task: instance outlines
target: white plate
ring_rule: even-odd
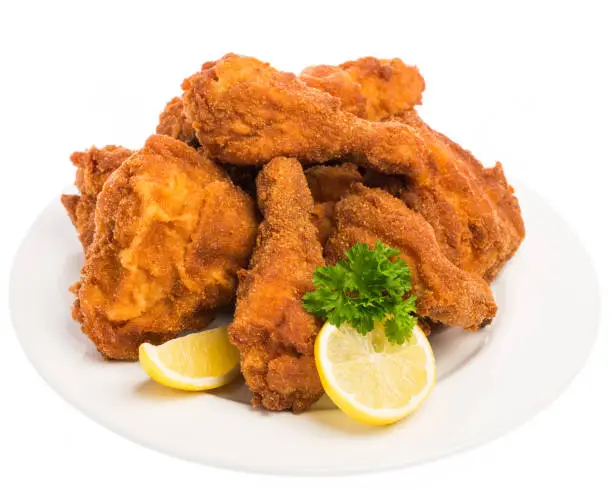
[[[30,229],[15,258],[10,285],[10,304],[14,326],[26,354],[39,373],[56,391],[93,419],[129,439],[171,455],[211,465],[258,472],[299,474],[356,472],[405,466],[434,459],[492,440],[529,419],[557,397],[583,365],[596,336],[599,313],[599,297],[596,276],[586,253],[566,223],[536,195],[519,185],[518,192],[527,227],[527,240],[494,284],[499,313],[492,327],[474,334],[453,329],[434,335],[432,341],[438,364],[438,382],[428,402],[412,417],[386,428],[369,427],[349,419],[325,398],[306,414],[270,413],[250,408],[249,395],[241,381],[210,393],[185,393],[167,389],[149,380],[137,363],[104,362],[70,316],[71,295],[66,288],[78,278],[83,256],[71,225],[58,199],[48,206]]]

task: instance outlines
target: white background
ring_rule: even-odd
[[[562,214],[584,241],[599,274],[603,303],[600,336],[588,364],[558,401],[523,427],[481,448],[420,467],[380,474],[316,480],[243,474],[185,463],[138,446],[93,423],[62,400],[42,381],[25,359],[13,332],[5,299],[0,306],[0,489],[53,488],[60,483],[64,489],[153,488],[290,488],[333,487],[345,484],[357,489],[397,485],[420,489],[463,488],[476,489],[537,488],[610,488],[612,354],[610,348],[611,205],[612,61],[611,15],[604,2],[415,2],[327,2],[319,2],[175,2],[2,2],[0,9],[0,149],[2,225],[0,229],[1,296],[7,298],[8,276],[14,251],[37,213],[75,177],[68,158],[72,151],[111,143],[137,148],[155,128],[157,116],[167,100],[179,93],[180,82],[203,63],[230,51],[256,56],[283,70],[299,70],[307,64],[337,63],[360,56],[399,57],[420,67],[428,85],[421,114],[432,125],[470,149],[487,164],[502,160],[510,179],[520,179],[536,190]],[[581,284],[567,284],[567,296],[559,299],[559,308],[572,308],[572,291]],[[558,281],[564,281],[564,270],[558,270]]]

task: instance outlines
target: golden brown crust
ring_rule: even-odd
[[[164,136],[157,135],[149,138],[143,148],[123,163],[108,179],[99,195],[95,213],[96,231],[83,268],[74,315],[82,324],[82,328],[105,357],[112,359],[138,359],[138,345],[143,342],[162,343],[185,331],[202,328],[211,318],[211,310],[231,301],[235,291],[237,271],[247,264],[255,238],[257,223],[254,202],[233,185],[222,169],[180,141]]]
[[[279,72],[253,58],[228,55],[217,62],[205,65],[202,71],[184,82],[186,108],[202,143],[221,160],[244,164],[253,164],[281,155],[292,155],[310,161],[350,157],[383,173],[404,175],[409,178],[411,188],[420,196],[428,196],[438,210],[435,217],[445,222],[458,221],[458,226],[439,226],[439,236],[447,235],[444,250],[455,264],[489,278],[508,256],[516,241],[511,230],[497,211],[496,206],[480,183],[471,176],[457,160],[456,153],[446,151],[441,139],[415,116],[393,122],[371,123],[340,110],[337,99],[327,97],[321,91],[311,89],[301,84],[290,74]]]
[[[326,257],[332,264],[356,241],[372,244],[377,240],[398,248],[412,269],[419,313],[430,324],[443,324],[475,329],[489,322],[497,310],[486,280],[491,280],[522,242],[524,227],[518,203],[500,165],[486,170],[471,154],[425,124],[411,108],[420,102],[424,82],[417,70],[398,61],[365,58],[334,67],[312,67],[299,77],[278,71],[257,60],[231,54],[208,64],[183,83],[184,95],[167,103],[157,130],[167,136],[152,136],[137,154],[115,146],[73,155],[81,196],[61,197],[88,253],[80,284],[76,285],[74,315],[105,358],[135,359],[140,342],[161,343],[187,330],[202,328],[212,317],[211,309],[231,302],[240,275],[237,311],[229,334],[241,353],[241,368],[253,393],[253,403],[272,410],[303,411],[323,393],[314,363],[313,344],[319,325],[302,307],[302,295],[312,288],[312,272],[324,263],[320,244],[326,244]],[[254,245],[258,219],[254,204],[207,155],[226,166],[234,182],[251,192],[257,168],[264,166],[257,180],[257,197],[264,217],[248,272],[243,270]],[[299,162],[306,164],[350,161],[366,170],[359,171],[353,164],[312,168],[306,172],[311,193]],[[180,141],[202,146],[200,154]]]
[[[478,274],[490,282],[517,250],[525,235],[524,226],[518,201],[514,195],[512,187],[507,184],[500,163],[492,168],[485,168],[469,153],[443,135],[433,130],[412,110],[395,117],[412,127],[426,143],[431,153],[430,161],[439,169],[439,175],[427,185],[419,185],[408,180],[407,188],[400,196],[408,206],[423,215],[432,226],[443,250],[449,259],[460,268]]]
[[[95,226],[94,215],[97,197],[107,179],[133,152],[120,146],[109,145],[99,149],[95,146],[84,152],[76,152],[71,155],[71,160],[77,168],[76,179],[75,183],[81,195],[62,195],[61,200],[68,213],[71,220],[76,229],[85,252],[93,240]]]
[[[255,250],[248,269],[240,277],[234,321],[229,329],[230,339],[241,352],[241,370],[253,394],[253,404],[272,410],[291,409],[295,412],[304,411],[324,393],[314,363],[314,340],[319,328],[315,318],[302,308],[302,296],[313,288],[312,275],[315,269],[324,264],[321,247],[317,239],[317,232],[311,221],[313,202],[300,163],[293,159],[278,158],[266,165],[257,178],[258,201],[264,220],[260,225]]]
[[[514,189],[507,182],[501,163],[497,161],[494,167],[486,168],[468,151],[464,149],[441,133],[435,132],[438,137],[447,144],[456,157],[456,161],[465,168],[485,192],[490,200],[494,204],[497,215],[502,224],[503,231],[503,246],[498,247],[497,259],[483,275],[489,282],[493,280],[507,261],[516,253],[525,236],[525,227],[518,199],[514,194]]]
[[[373,121],[379,121],[399,112],[409,109],[421,103],[422,93],[425,88],[425,82],[416,67],[406,65],[399,59],[383,60],[371,57],[366,57],[347,62],[337,66],[321,65],[308,67],[300,75],[300,79],[310,87],[322,90],[340,99],[344,110],[352,113],[359,117]]]
[[[437,239],[448,258],[459,267],[478,274],[491,281],[517,250],[525,234],[520,208],[511,186],[507,184],[500,163],[492,168],[485,168],[469,152],[425,124],[408,104],[411,92],[419,103],[424,83],[416,70],[412,71],[398,60],[389,62],[366,58],[334,67],[311,67],[302,74],[302,80],[310,86],[326,91],[340,100],[344,109],[372,121],[390,119],[407,124],[416,132],[429,150],[428,165],[437,170],[438,176],[432,171],[425,182],[417,177],[409,178],[407,185],[383,178],[380,172],[368,170],[364,176],[364,184],[373,187],[382,187],[397,196],[401,195],[406,204],[424,215],[435,231]],[[387,63],[388,79],[381,75]]]
[[[168,102],[159,117],[159,122],[156,130],[156,134],[165,135],[179,140],[191,146],[198,146],[197,138],[190,122],[186,117],[183,110],[183,103],[180,97],[175,97]]]
[[[350,247],[359,242],[374,245],[378,239],[386,245],[401,250],[401,256],[408,264],[412,272],[413,290],[417,297],[417,311],[419,315],[449,326],[455,326],[467,329],[477,329],[489,323],[495,315],[497,308],[491,291],[487,283],[481,278],[456,267],[445,257],[437,243],[433,229],[422,216],[409,209],[398,199],[379,189],[370,189],[360,184],[355,184],[350,195],[341,200],[336,206],[337,231],[330,237],[325,252],[328,263],[336,263]]]
[[[96,197],[73,195],[62,195],[61,200],[77,232],[80,241],[85,252],[93,240],[95,229],[95,222],[94,218],[96,201]]]
[[[404,201],[424,214],[434,227],[446,255],[458,266],[488,279],[492,278],[503,264],[514,252],[522,240],[520,211],[509,187],[504,188],[498,170],[481,179],[475,176],[458,150],[422,122],[415,111],[407,111],[390,122],[369,122],[344,111],[339,107],[340,100],[300,83],[293,75],[280,72],[257,60],[228,54],[218,62],[206,64],[202,71],[184,82],[186,110],[190,115],[201,141],[219,159],[240,164],[257,164],[277,156],[293,156],[309,161],[349,158],[385,174],[404,175],[409,184]],[[499,192],[490,189],[492,181],[499,184]]]
[[[184,111],[192,122],[200,143],[207,148],[213,158],[225,163],[261,166],[277,156],[295,157],[306,163],[315,162],[320,163],[345,157],[361,160],[385,173],[400,173],[415,172],[426,163],[427,150],[408,125],[393,122],[377,123],[366,121],[342,110],[339,99],[307,86],[290,73],[281,72],[254,58],[228,54],[216,62],[203,65],[202,70],[183,82],[183,95]]]

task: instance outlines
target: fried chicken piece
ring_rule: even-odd
[[[400,59],[384,60],[368,57],[353,61],[349,61],[338,66],[322,65],[307,67],[298,77],[308,86],[322,90],[339,99],[344,110],[364,119],[375,121],[385,120],[421,103],[421,97],[425,84],[417,68],[405,65]],[[367,167],[359,180],[369,187],[381,188],[397,197],[407,188],[403,176],[387,175]],[[313,186],[309,178],[309,184],[313,192]],[[310,169],[306,171],[308,177]]]
[[[86,251],[93,239],[95,228],[94,214],[97,200],[97,196],[102,189],[104,183],[114,170],[118,168],[134,152],[120,146],[109,145],[99,149],[94,146],[85,152],[74,152],[70,158],[72,162],[77,168],[75,184],[80,192],[80,195],[62,195],[61,200],[78,234],[84,250]]]
[[[137,360],[139,345],[144,342],[160,344],[186,331],[204,327],[210,319],[212,309],[230,303],[235,293],[238,269],[246,266],[255,240],[257,221],[254,203],[244,192],[234,186],[222,169],[182,142],[165,136],[150,136],[143,148],[128,159],[109,177],[99,195],[95,213],[96,231],[81,274],[73,315],[104,357],[111,359]]]
[[[314,341],[320,326],[314,318],[302,308],[302,296],[313,288],[312,275],[316,268],[324,265],[321,247],[317,239],[317,232],[311,221],[313,201],[300,163],[295,159],[277,158],[265,166],[257,178],[257,189],[259,206],[264,218],[259,228],[256,247],[247,272],[241,273],[234,320],[229,329],[230,339],[240,351],[242,372],[253,394],[252,404],[271,410],[291,409],[296,413],[305,410],[321,396],[323,391],[314,362]]]
[[[300,79],[306,84],[311,87],[322,90],[340,99],[344,110],[362,118],[374,121],[382,120],[392,115],[420,104],[425,85],[424,80],[416,67],[405,65],[400,59],[382,60],[371,57],[365,57],[353,61],[349,61],[338,66],[322,65],[308,67],[300,75]]]
[[[506,186],[505,198],[494,200],[491,196],[502,195],[502,189],[492,192],[486,188],[492,179],[477,179],[454,150],[449,152],[441,137],[430,129],[406,118],[401,121],[369,122],[340,109],[340,100],[301,83],[291,74],[280,72],[257,60],[230,54],[215,63],[206,63],[200,72],[183,82],[185,110],[191,120],[199,140],[221,161],[246,165],[260,164],[277,156],[293,156],[307,162],[348,159],[386,174],[405,176],[411,187],[421,195],[431,195],[440,210],[437,216],[448,221],[442,210],[457,217],[458,225],[434,224],[448,258],[461,268],[491,279],[520,244],[523,232],[514,223],[522,224],[520,211],[512,194],[512,187]],[[506,219],[503,213],[512,213],[512,219]]]
[[[190,121],[188,121],[183,112],[183,103],[180,97],[175,97],[168,102],[163,111],[159,117],[159,123],[156,129],[156,134],[165,135],[179,140],[191,146],[197,147],[199,145]]]
[[[204,64],[201,71],[183,82],[183,94],[184,112],[192,124],[200,143],[208,149],[212,157],[224,163],[261,166],[277,156],[295,157],[306,163],[319,163],[351,157],[365,162],[384,173],[396,173],[415,172],[426,164],[427,149],[408,125],[393,122],[372,123],[342,110],[339,99],[307,86],[290,73],[280,72],[254,58],[228,54],[216,62]]]
[[[520,206],[512,188],[507,181],[502,166],[500,162],[496,162],[495,166],[487,168],[470,153],[441,133],[434,131],[421,121],[424,126],[432,131],[438,138],[450,150],[462,166],[470,171],[472,176],[477,180],[489,198],[495,205],[500,216],[505,222],[509,230],[514,230],[513,240],[508,247],[507,261],[515,253],[525,236],[525,228]],[[419,116],[413,111],[409,111],[401,115],[402,120],[414,120]],[[493,279],[505,261],[501,258],[499,267],[492,269],[489,279]]]
[[[468,152],[442,134],[435,131],[422,121],[415,111],[407,111],[396,118],[416,129],[431,150],[431,161],[439,168],[444,169],[443,178],[438,179],[435,185],[426,186],[416,185],[408,179],[407,189],[401,194],[401,199],[411,208],[423,215],[432,226],[440,245],[448,258],[459,267],[482,276],[488,281],[492,281],[503,266],[515,253],[525,236],[525,230],[518,201],[511,186],[507,183],[500,162],[491,168],[486,168]],[[482,215],[488,220],[482,220]]]
[[[370,189],[360,184],[355,184],[350,194],[336,205],[336,219],[338,228],[329,239],[325,252],[328,263],[336,263],[350,247],[359,242],[374,245],[378,239],[386,245],[400,250],[401,256],[411,268],[413,291],[417,298],[417,314],[445,325],[475,330],[489,323],[495,315],[497,308],[491,291],[486,281],[455,266],[445,257],[437,242],[433,229],[421,215],[407,208],[402,201],[379,189]]]

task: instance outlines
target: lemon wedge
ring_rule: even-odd
[[[234,379],[239,372],[239,352],[229,341],[227,327],[223,326],[217,328],[188,335],[168,341],[161,345],[155,346],[149,343],[142,343],[139,348],[139,360],[143,369],[151,378],[165,386],[188,391],[201,391],[219,387],[228,383]]]
[[[315,345],[315,358],[318,371],[325,391],[338,407],[351,417],[360,421],[375,425],[385,425],[398,421],[416,410],[429,395],[435,383],[436,376],[434,355],[426,336],[420,328],[414,327],[412,338],[401,345],[391,343],[387,340],[382,327],[377,327],[371,332],[364,336],[349,326],[337,327],[327,322],[318,335]]]

